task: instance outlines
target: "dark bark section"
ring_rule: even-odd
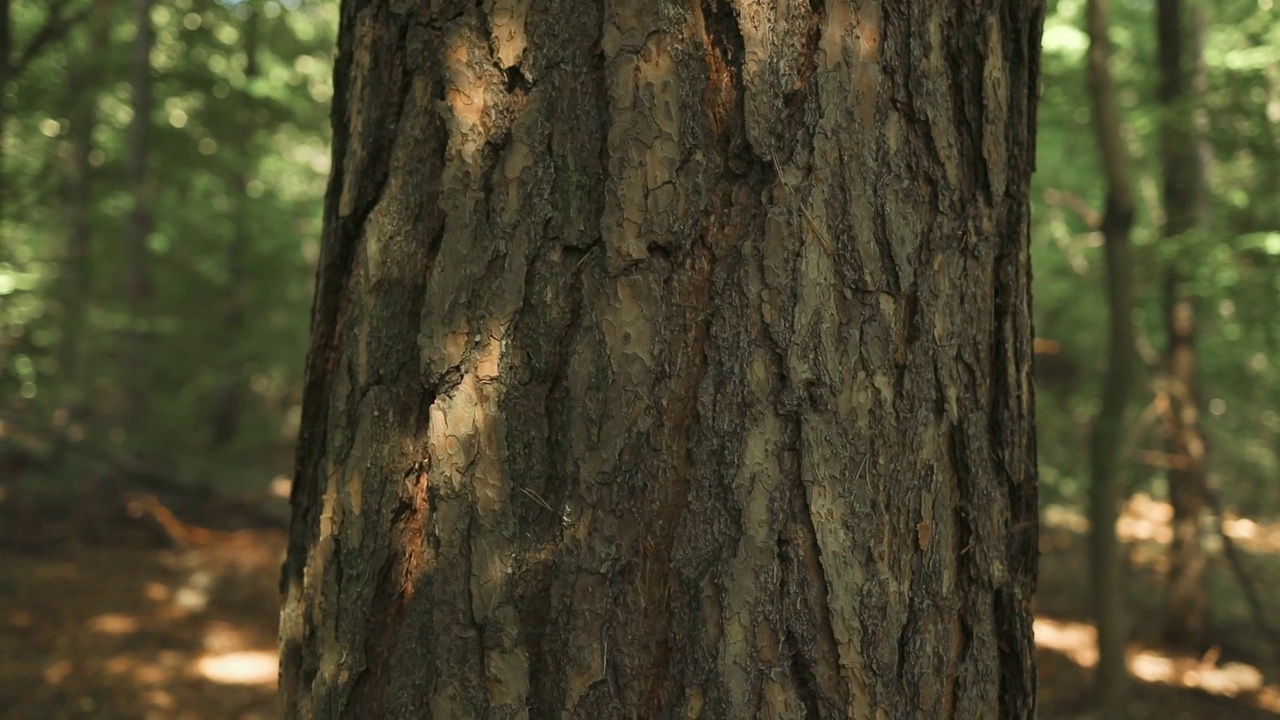
[[[326,594],[342,586],[356,591],[370,582],[363,577],[390,562],[386,546],[391,536],[403,542],[403,553],[412,553],[413,543],[391,526],[375,548],[342,547],[324,530],[320,497],[337,472],[325,455],[348,458],[357,451],[354,415],[366,398],[399,427],[416,428],[423,424],[423,387],[415,375],[417,318],[404,309],[421,307],[421,289],[431,271],[430,246],[411,237],[398,237],[394,255],[380,259],[395,268],[378,288],[370,287],[360,272],[365,225],[386,188],[395,142],[416,142],[429,149],[433,147],[433,113],[430,107],[417,107],[402,127],[401,120],[413,68],[404,66],[406,58],[429,58],[429,40],[419,27],[411,44],[410,21],[381,2],[343,2],[334,77],[335,92],[331,114],[333,169],[326,195],[322,251],[318,267],[295,478],[291,494],[292,520],[281,591],[289,598],[302,584],[309,551],[324,545],[340,559],[326,583]],[[292,614],[287,608],[282,617],[281,675],[282,707],[306,718],[314,700],[308,697],[318,668],[315,653],[307,653],[302,638],[314,643],[323,631],[312,615]],[[394,654],[397,634],[382,631],[402,618],[405,599],[399,587],[391,583],[377,598],[363,597],[359,617],[377,640],[374,657]],[[373,717],[382,716],[383,696],[391,682],[377,663],[359,685],[349,676],[319,702],[338,718],[354,694]],[[421,193],[410,207],[422,216],[420,228],[429,231],[436,211],[432,188],[438,179],[437,152],[425,152],[421,168],[400,168],[407,191]],[[380,333],[370,350],[381,367],[373,379],[364,378],[357,402],[347,402],[354,382],[351,358],[356,319],[364,314]],[[400,448],[398,481],[414,480],[423,460],[418,448]],[[426,509],[416,497],[400,515]],[[340,561],[350,559],[348,577]]]
[[[1006,145],[1012,177],[1008,187],[1003,224],[1006,235],[996,259],[995,315],[992,326],[1000,329],[993,340],[995,357],[1004,360],[992,364],[993,407],[1003,409],[992,414],[992,436],[999,455],[1011,515],[1006,556],[1011,559],[1010,575],[1013,581],[997,591],[995,612],[1000,653],[1000,708],[1005,718],[1027,718],[1036,716],[1036,675],[1033,638],[1031,601],[1036,588],[1039,553],[1039,540],[1036,435],[1027,429],[1034,427],[1035,383],[1033,375],[1035,335],[1030,303],[1019,301],[1032,295],[1032,272],[1028,244],[1022,239],[1030,236],[1030,213],[1029,184],[1012,179],[1034,171],[1036,139],[1040,48],[1044,7],[1029,2],[1006,5],[1004,27],[1029,29],[1027,33],[1009,33],[1005,38],[1004,57],[1015,67],[1025,67],[1032,84],[1029,92],[1012,94],[1008,112],[1014,118],[1026,118],[1025,124],[1011,123]]]
[[[1033,717],[1034,703],[1030,599],[1034,587],[1036,490],[1026,196],[1033,160],[1040,6],[994,1],[979,7],[892,2],[882,12],[836,3],[783,9],[709,0],[678,12],[649,3],[576,3],[547,12],[498,1],[428,14],[415,6],[345,4],[336,76],[334,168],[317,292],[282,621],[282,693],[285,717],[874,717]]]
[[[1127,406],[1135,376],[1134,301],[1133,261],[1130,234],[1135,216],[1128,156],[1122,137],[1120,107],[1109,67],[1109,0],[1088,0],[1086,26],[1091,41],[1088,56],[1088,82],[1100,163],[1106,182],[1106,204],[1100,227],[1103,234],[1109,333],[1106,367],[1102,383],[1101,407],[1093,425],[1090,442],[1090,566],[1094,616],[1098,635],[1099,661],[1095,670],[1096,704],[1107,718],[1124,718],[1128,673],[1124,658],[1129,633],[1124,606],[1124,566],[1115,529],[1121,498],[1121,442],[1126,426]]]
[[[1165,391],[1167,399],[1165,428],[1171,465],[1168,474],[1170,500],[1173,512],[1164,639],[1172,644],[1194,647],[1205,641],[1211,617],[1206,573],[1209,560],[1200,540],[1200,521],[1207,509],[1206,460],[1205,438],[1199,422],[1200,390],[1198,385],[1195,322],[1197,301],[1182,265],[1175,257],[1165,272],[1164,305],[1166,318]],[[1161,153],[1163,168],[1164,236],[1167,242],[1187,241],[1189,233],[1206,229],[1207,201],[1204,184],[1204,142],[1199,138],[1194,120],[1204,112],[1198,107],[1204,79],[1196,70],[1200,63],[1199,34],[1182,0],[1158,0],[1156,16],[1158,56],[1160,71],[1159,100],[1162,108]]]

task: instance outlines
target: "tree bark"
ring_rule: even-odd
[[[334,159],[318,273],[281,621],[283,717],[876,718],[1034,718],[1032,612],[1037,546],[1027,189],[1032,168],[1042,5],[1016,0],[859,3],[569,1],[542,11],[525,2],[402,4],[343,1],[334,98]]]
[[[1121,133],[1120,107],[1109,67],[1110,47],[1108,35],[1109,0],[1089,0],[1086,9],[1087,32],[1091,40],[1088,56],[1088,81],[1100,163],[1106,182],[1106,206],[1102,221],[1109,321],[1108,357],[1102,385],[1101,407],[1093,425],[1090,444],[1090,555],[1092,600],[1098,640],[1099,661],[1095,671],[1095,700],[1104,717],[1113,720],[1124,716],[1128,673],[1124,654],[1129,632],[1124,603],[1124,570],[1116,528],[1121,492],[1118,476],[1122,443],[1126,427],[1126,411],[1135,374],[1134,291],[1132,250],[1129,237],[1135,215],[1128,156]]]
[[[1173,511],[1164,639],[1173,644],[1194,647],[1205,641],[1211,616],[1206,574],[1209,562],[1200,537],[1201,519],[1206,510],[1205,441],[1199,422],[1199,391],[1196,367],[1195,320],[1197,299],[1176,256],[1166,269],[1165,286],[1166,335],[1165,380],[1168,403],[1165,426],[1170,457],[1175,459],[1168,472],[1169,496]],[[1203,75],[1194,71],[1201,62],[1197,22],[1187,17],[1182,0],[1159,0],[1157,7],[1157,33],[1160,74],[1159,97],[1163,115],[1161,127],[1165,224],[1162,232],[1168,243],[1188,239],[1188,234],[1205,229],[1208,218],[1202,155],[1205,151],[1195,126]]]

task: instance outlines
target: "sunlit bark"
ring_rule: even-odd
[[[545,5],[344,3],[336,76],[334,160],[318,279],[281,624],[284,717],[1030,718],[1035,716],[1030,603],[1036,567],[1036,495],[1028,251],[1028,205],[1042,7],[1019,0],[858,3],[696,2],[578,2]]]

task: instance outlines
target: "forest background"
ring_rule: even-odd
[[[337,3],[317,0],[1,0],[0,10],[0,548],[0,717],[271,717],[278,564],[298,425],[322,203],[329,167],[329,108]],[[1112,475],[1124,507],[1116,527],[1125,582],[1114,589],[1134,627],[1125,638],[1134,712],[1179,717],[1280,717],[1280,598],[1280,147],[1280,21],[1271,0],[1186,1],[1185,89],[1168,94],[1156,0],[1116,0],[1107,27],[1121,142],[1132,193],[1129,269],[1136,373],[1128,386]],[[1103,407],[1114,293],[1102,231],[1112,182],[1094,119],[1085,0],[1049,1],[1044,35],[1032,235],[1043,564],[1037,605],[1043,715],[1063,718],[1090,706],[1097,655],[1086,551],[1095,421]],[[1169,201],[1170,162],[1192,162],[1203,172],[1188,203]],[[1177,485],[1192,482],[1191,538],[1177,545]]]

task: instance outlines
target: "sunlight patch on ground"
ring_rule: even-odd
[[[216,655],[204,655],[195,662],[195,670],[201,677],[214,683],[230,685],[273,685],[277,682],[278,659],[276,653],[264,651],[242,651]]]
[[[1040,647],[1058,652],[1082,667],[1093,667],[1097,662],[1096,634],[1094,626],[1084,623],[1059,621],[1039,618],[1034,620],[1033,630],[1036,644]]]
[[[1252,695],[1251,699],[1258,707],[1269,710],[1280,710],[1280,687],[1265,685],[1263,674],[1255,666],[1232,661],[1218,666],[1213,652],[1202,658],[1183,655],[1170,655],[1150,648],[1128,653],[1127,664],[1133,676],[1145,682],[1162,684],[1176,687],[1197,688],[1209,694],[1228,697]],[[1081,667],[1092,668],[1097,664],[1096,631],[1091,624],[1038,618],[1034,622],[1033,629],[1037,646],[1060,653]]]
[[[1137,493],[1126,502],[1117,521],[1117,535],[1123,542],[1150,541],[1163,545],[1171,542],[1172,534],[1170,524],[1173,513],[1171,505],[1165,501],[1156,499],[1145,493]],[[1222,531],[1242,548],[1252,552],[1280,553],[1280,523],[1261,523],[1252,519],[1239,517],[1229,508],[1223,511]],[[1043,508],[1041,515],[1041,526],[1083,534],[1089,529],[1088,519],[1080,510],[1058,505]],[[1212,552],[1219,552],[1221,542],[1214,527],[1216,519],[1206,515],[1202,530],[1206,546]]]
[[[1041,514],[1041,524],[1048,527],[1072,531],[1078,533],[1087,532],[1089,525],[1087,518],[1077,510],[1059,505],[1051,505],[1044,508]]]
[[[87,630],[94,632],[110,635],[125,635],[137,632],[140,627],[140,621],[135,617],[117,613],[106,613],[90,618],[86,623]]]
[[[1166,502],[1158,501],[1143,493],[1137,493],[1125,505],[1116,526],[1117,534],[1122,541],[1149,540],[1164,544],[1170,543],[1172,539],[1172,530],[1170,524],[1173,514],[1172,507]]]
[[[213,621],[209,623],[205,631],[202,643],[204,651],[211,654],[223,654],[252,649],[253,643],[242,628],[230,623]]]
[[[282,475],[278,475],[271,480],[269,484],[269,493],[277,498],[288,499],[291,493],[292,482],[290,478]]]
[[[207,607],[211,599],[210,594],[213,583],[212,575],[208,571],[200,570],[190,574],[186,583],[175,592],[173,599],[174,604],[186,611],[196,613],[203,612]]]
[[[1172,656],[1150,650],[1143,650],[1130,657],[1129,665],[1134,676],[1147,682],[1160,683],[1180,687],[1195,687],[1211,694],[1232,697],[1245,693],[1257,692],[1263,688],[1263,676],[1258,669],[1250,665],[1232,662],[1219,666],[1195,658]]]

